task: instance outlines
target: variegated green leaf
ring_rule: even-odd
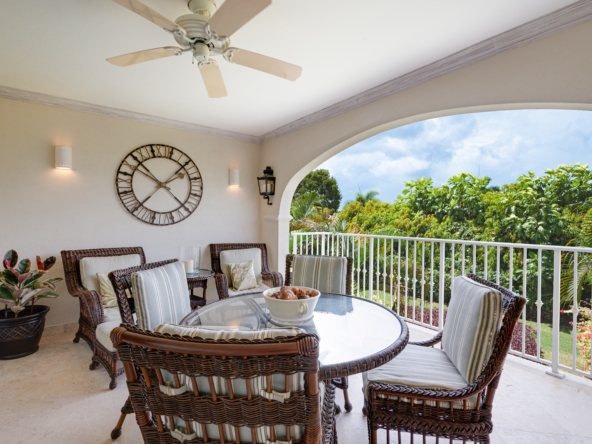
[[[38,272],[34,272],[22,283],[21,287],[24,288],[31,288],[35,286],[37,280],[43,276],[43,274]],[[43,286],[40,283],[39,287]]]
[[[30,271],[31,267],[31,261],[28,259],[24,259],[20,261],[18,265],[17,270],[20,274],[28,273]]]
[[[15,299],[11,290],[5,286],[4,285],[0,285],[0,300],[13,302],[16,300]]]
[[[59,295],[58,293],[47,291],[49,292],[45,292],[39,295],[37,295],[36,299],[47,298],[55,298],[59,297]]]
[[[53,266],[56,262],[56,257],[54,256],[50,256],[52,257],[49,257],[43,262],[44,266],[44,270],[46,271],[53,267]]]
[[[18,279],[13,272],[9,269],[4,269],[0,274],[1,275],[0,280],[1,280],[12,285],[18,285]]]
[[[15,267],[18,261],[18,256],[15,250],[9,250],[5,255],[3,260],[4,268],[11,268]]]

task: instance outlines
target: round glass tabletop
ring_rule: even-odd
[[[290,323],[276,322],[270,316],[264,299],[261,293],[222,300],[206,306],[187,315],[181,323],[188,326],[212,326],[252,330],[266,328],[294,326],[318,335],[320,342],[319,359],[321,366],[322,379],[336,378],[368,370],[389,361],[404,348],[408,339],[408,331],[405,322],[393,312],[378,304],[356,297],[324,293],[320,297],[314,312],[314,317],[307,321]]]

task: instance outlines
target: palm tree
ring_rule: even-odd
[[[589,288],[592,283],[592,255],[588,254],[582,254],[578,255],[578,264],[576,273],[577,287],[574,284],[574,253],[568,253],[563,256],[562,265],[561,288],[561,302],[563,306],[568,306],[573,305],[573,296],[575,291],[579,302],[582,300],[582,293],[585,288]],[[592,210],[589,210],[584,217],[581,224],[581,234],[577,240],[575,239],[569,242],[568,245],[577,242],[578,246],[588,247],[592,246]]]
[[[363,193],[360,191],[356,194],[355,199],[353,202],[357,202],[363,204],[361,205],[365,205],[369,202],[373,200],[378,201],[377,197],[379,194],[379,192],[375,190],[371,190],[366,193]],[[349,201],[346,203],[350,203],[353,201]]]

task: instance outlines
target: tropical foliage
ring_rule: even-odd
[[[53,278],[44,280],[40,280],[43,276],[56,262],[56,258],[52,256],[42,261],[38,255],[36,258],[37,268],[36,272],[31,270],[31,261],[28,259],[24,259],[19,262],[16,250],[9,250],[5,255],[3,261],[4,270],[0,274],[0,303],[5,304],[5,318],[8,314],[8,307],[16,316],[28,305],[33,306],[37,300],[44,298],[55,298],[60,295],[51,290],[56,290],[55,283],[62,280],[62,278]]]

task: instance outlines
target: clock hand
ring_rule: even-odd
[[[189,161],[188,161],[184,163],[186,164],[181,165],[181,167],[167,179],[168,180],[163,183],[167,183],[173,179],[173,177],[177,175],[181,170],[185,169],[185,167],[191,162]]]
[[[186,174],[181,173],[177,173],[173,178],[171,178],[165,182],[164,183],[165,185],[169,183],[178,178],[183,179],[185,175]]]
[[[172,192],[168,187],[162,187],[165,189],[170,193],[173,197],[185,210],[189,211],[187,207],[185,207],[185,204],[178,199]]]

